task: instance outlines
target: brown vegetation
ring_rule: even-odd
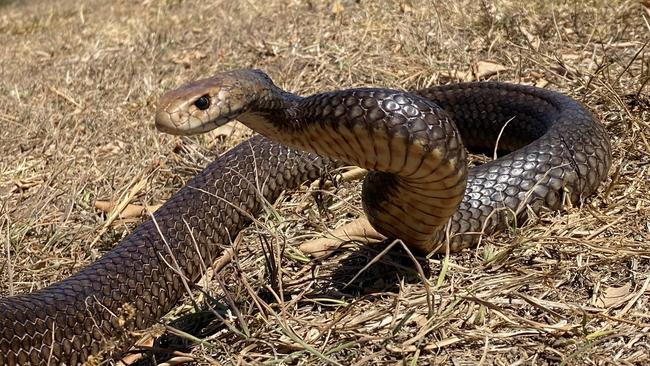
[[[95,259],[131,231],[142,218],[109,216],[94,207],[97,200],[146,207],[160,204],[219,153],[246,137],[247,133],[178,138],[157,133],[152,125],[156,98],[180,83],[227,69],[253,67],[264,69],[284,88],[303,94],[355,86],[411,88],[478,78],[534,84],[562,91],[585,103],[608,126],[615,152],[610,178],[582,207],[546,215],[522,228],[486,238],[477,249],[421,260],[424,279],[407,255],[397,249],[376,259],[382,248],[352,245],[323,260],[309,260],[296,249],[308,237],[351,220],[360,213],[358,182],[347,182],[327,191],[327,211],[320,211],[307,186],[297,192],[288,192],[261,221],[265,224],[247,231],[232,262],[205,285],[205,290],[232,310],[225,312],[229,328],[217,321],[188,354],[200,364],[487,364],[647,364],[650,360],[650,255],[649,144],[650,98],[650,4],[646,1],[407,1],[310,1],[288,0],[209,1],[155,0],[107,1],[57,1],[0,2],[0,292],[0,296],[33,290],[68,276]],[[189,298],[167,317],[173,319],[193,311]],[[211,300],[198,291],[191,295],[201,304]],[[274,261],[262,255],[272,250]]]

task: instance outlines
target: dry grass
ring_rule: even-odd
[[[434,5],[424,1],[305,1],[291,0],[205,1],[157,0],[104,2],[63,0],[54,5],[48,1],[0,2],[0,243],[0,295],[27,292],[66,277],[93,260],[132,230],[140,219],[115,221],[104,231],[106,216],[94,208],[95,200],[129,197],[132,204],[159,204],[236,139],[214,140],[214,134],[190,139],[160,135],[151,126],[156,97],[179,83],[230,68],[255,67],[265,69],[281,86],[303,94],[337,88],[374,85],[409,88],[456,81],[480,61],[492,61],[506,68],[490,79],[537,84],[565,92],[588,105],[605,122],[614,146],[614,166],[601,191],[582,206],[545,216],[532,225],[488,238],[479,248],[450,256],[420,259],[426,278],[421,278],[408,256],[395,249],[346,286],[382,249],[353,246],[323,261],[308,261],[294,249],[310,234],[340,225],[360,213],[358,183],[344,183],[328,197],[329,211],[320,213],[308,189],[288,193],[275,206],[276,214],[262,217],[265,228],[248,230],[236,259],[206,289],[222,304],[229,304],[229,327],[218,326],[188,353],[200,364],[500,364],[648,364],[650,356],[650,246],[649,156],[650,79],[650,12],[637,1],[450,1]],[[170,319],[191,309],[180,305]],[[273,248],[275,263],[261,254]]]

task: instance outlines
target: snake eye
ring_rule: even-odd
[[[200,110],[205,110],[209,108],[211,103],[211,101],[210,96],[206,94],[197,99],[194,103],[195,106]]]

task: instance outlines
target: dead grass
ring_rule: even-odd
[[[614,166],[601,190],[582,207],[544,216],[537,223],[489,238],[478,248],[450,256],[419,260],[427,278],[421,278],[409,257],[398,249],[390,252],[346,286],[382,249],[354,246],[322,261],[309,261],[294,249],[311,234],[345,223],[360,212],[358,183],[344,183],[328,195],[329,211],[320,213],[308,190],[289,192],[275,206],[276,214],[262,217],[263,226],[248,230],[236,258],[206,287],[209,293],[232,310],[223,311],[230,327],[212,325],[212,331],[203,333],[190,355],[200,364],[452,364],[456,365],[547,364],[648,364],[650,352],[650,293],[649,154],[650,11],[637,1],[455,1],[433,4],[423,1],[384,2],[271,0],[259,1],[88,1],[82,3],[64,0],[54,5],[48,1],[0,2],[0,69],[0,191],[0,295],[31,291],[67,276],[89,263],[132,230],[139,220],[117,220],[103,233],[106,216],[94,209],[94,201],[130,197],[131,204],[160,204],[221,151],[242,139],[214,140],[214,134],[190,139],[160,135],[151,126],[157,96],[182,82],[230,68],[256,67],[264,69],[283,87],[304,94],[338,88],[373,85],[410,88],[455,81],[480,73],[480,60],[504,66],[492,79],[543,85],[567,93],[589,106],[608,127],[614,147]],[[180,305],[170,318],[189,312],[192,306]]]

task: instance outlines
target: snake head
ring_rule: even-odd
[[[206,132],[225,124],[246,112],[254,101],[253,96],[260,95],[264,90],[260,90],[272,83],[266,74],[258,70],[235,70],[221,73],[209,78],[192,82],[184,85],[163,95],[159,102],[155,117],[155,124],[158,129],[164,132],[177,135],[192,135]]]

